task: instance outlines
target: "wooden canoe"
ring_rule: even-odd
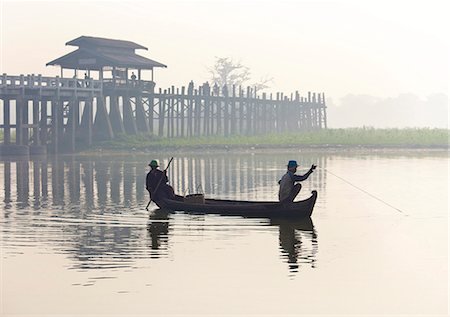
[[[187,213],[200,214],[215,214],[235,216],[252,217],[277,218],[291,218],[311,217],[317,197],[317,191],[314,190],[309,198],[288,204],[283,204],[279,202],[267,201],[243,201],[229,200],[205,199],[205,203],[190,203],[167,199],[158,202],[158,207],[174,211],[182,211]]]

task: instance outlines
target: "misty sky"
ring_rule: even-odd
[[[274,78],[270,92],[322,91],[336,102],[349,94],[368,95],[384,98],[396,97],[401,94],[414,94],[422,98],[438,93],[448,94],[449,86],[450,26],[447,1],[228,1],[81,1],[9,1],[1,0],[1,73],[14,74],[40,73],[48,75],[59,75],[58,67],[45,67],[46,63],[75,49],[63,44],[82,35],[131,40],[149,48],[149,51],[136,51],[140,54],[168,65],[168,69],[158,69],[154,77],[159,87],[186,85],[192,79],[199,84],[209,79],[207,68],[213,64],[215,57],[231,57],[240,61],[251,69],[254,81],[266,76]]]

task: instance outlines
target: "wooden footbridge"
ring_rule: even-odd
[[[327,123],[324,93],[308,93],[303,97],[297,92],[289,95],[258,93],[251,87],[220,87],[206,83],[196,87],[192,80],[187,87],[156,89],[153,77],[154,69],[165,65],[135,54],[133,50],[145,48],[133,42],[85,37],[81,37],[66,44],[80,46],[77,50],[47,64],[61,66],[61,76],[49,77],[34,74],[15,76],[4,74],[0,76],[0,100],[3,110],[0,127],[3,132],[3,142],[0,146],[0,155],[17,154],[69,153],[90,146],[96,140],[110,140],[121,134],[142,134],[167,138],[209,136],[250,135],[291,131],[307,131],[326,128]],[[151,78],[145,80],[142,75],[143,70],[151,71]],[[69,68],[75,76],[68,76],[63,72]],[[85,71],[85,76],[79,79],[77,75],[80,70]],[[129,70],[136,70],[138,77],[133,73],[129,78]],[[95,80],[90,75],[97,75]]]

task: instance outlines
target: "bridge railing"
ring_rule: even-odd
[[[88,79],[66,78],[62,78],[58,76],[54,77],[45,77],[41,75],[24,75],[14,76],[3,74],[0,78],[0,88],[22,88],[47,89],[52,90],[59,89],[99,93],[103,90],[103,84],[101,80]]]
[[[130,89],[138,89],[144,92],[154,92],[155,82],[151,81],[143,80],[132,80],[122,79],[115,78],[117,79],[105,78],[107,79],[103,79],[102,83],[104,88],[111,88],[115,89],[119,88]]]

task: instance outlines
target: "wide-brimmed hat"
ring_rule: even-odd
[[[159,167],[158,162],[156,160],[152,160],[149,165],[149,166],[154,167]]]
[[[287,167],[289,168],[293,167],[297,167],[300,165],[298,165],[296,160],[290,160],[288,163]]]

